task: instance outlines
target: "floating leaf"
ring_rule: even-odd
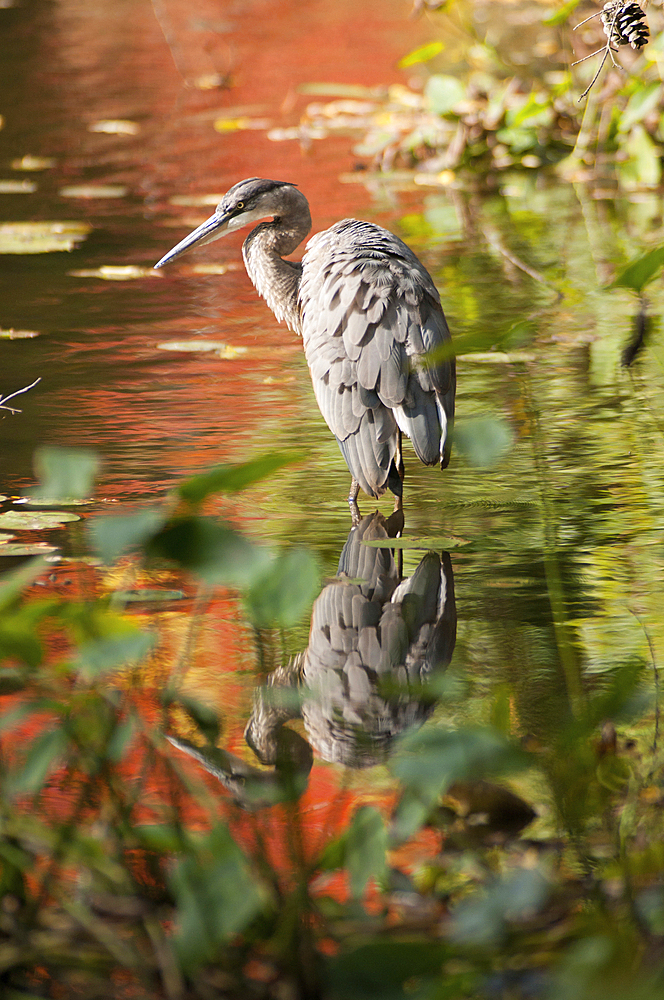
[[[178,491],[181,498],[190,504],[200,504],[208,496],[214,493],[224,493],[241,491],[269,477],[279,469],[302,459],[303,453],[294,451],[271,452],[242,464],[234,465],[220,465],[204,473],[193,477],[181,484]]]
[[[88,223],[80,222],[23,222],[19,223],[0,223],[0,253],[13,254],[33,254],[60,251],[71,251],[80,242],[86,238],[92,228]]]
[[[216,89],[228,85],[228,77],[217,73],[210,73],[199,76],[188,82],[193,87],[200,90],[207,90]]]
[[[66,523],[80,520],[80,516],[69,512],[12,511],[0,514],[0,528],[16,530],[40,530],[60,527]]]
[[[12,329],[14,328],[4,329],[0,328],[0,338],[12,340],[17,339],[30,339],[39,336],[39,332],[28,330]]]
[[[51,545],[45,542],[40,542],[29,544],[0,542],[0,557],[12,557],[40,555],[45,555],[57,551],[57,546]]]
[[[117,119],[119,120],[103,120],[93,123],[88,126],[88,130],[91,132],[111,134],[116,134],[135,135],[141,130],[139,124],[133,121]]]
[[[247,353],[248,348],[243,346],[234,346],[218,341],[196,340],[190,340],[188,341],[171,341],[158,344],[157,348],[161,350],[168,350],[186,352],[217,352],[221,358],[232,359]]]
[[[245,130],[261,130],[269,128],[271,122],[266,119],[252,119],[247,117],[227,118],[223,118],[216,119],[213,126],[216,131],[223,133]]]
[[[460,420],[455,424],[453,438],[455,448],[473,465],[477,467],[487,467],[495,464],[502,455],[509,450],[513,443],[514,437],[511,427],[503,418],[483,417],[475,417]]]
[[[27,154],[20,158],[13,160],[10,165],[13,170],[17,170],[29,172],[34,171],[39,171],[49,169],[55,166],[57,162],[54,158],[34,156]]]
[[[93,277],[105,280],[120,281],[133,280],[147,277],[151,278],[160,276],[152,268],[129,265],[103,265],[98,268],[90,269],[73,270],[68,272],[69,276],[80,277]]]
[[[186,595],[184,591],[178,590],[137,589],[129,591],[116,591],[114,594],[114,600],[126,603],[151,603],[177,601],[185,599]]]
[[[213,194],[195,195],[175,195],[169,198],[169,204],[186,207],[211,206],[215,206],[223,199],[223,193],[211,193]]]
[[[31,181],[25,180],[0,180],[0,194],[21,194],[34,193],[37,189],[37,184]]]
[[[30,495],[37,499],[45,497],[50,500],[71,499],[81,499],[89,497],[93,492],[95,480],[99,467],[99,458],[95,452],[84,449],[71,449],[56,447],[41,447],[34,454],[34,465],[35,471],[40,481],[40,486],[30,491]]]
[[[128,189],[125,185],[71,185],[60,189],[59,194],[61,197],[65,197],[85,199],[108,198],[117,198],[126,196]]]
[[[444,48],[443,43],[439,41],[429,43],[425,44],[415,49],[400,60],[397,64],[399,68],[407,68],[416,64],[428,62],[441,52]]]
[[[356,84],[326,83],[321,82],[302,84],[297,88],[300,93],[312,95],[323,96],[369,99],[379,97],[383,94],[381,88],[372,88]]]
[[[658,273],[664,265],[664,246],[654,249],[632,261],[616,278],[607,288],[623,287],[632,289],[640,294],[643,289]]]
[[[232,263],[224,264],[202,263],[190,265],[191,272],[195,274],[208,275],[222,275],[226,273],[230,270],[234,270],[238,269],[234,262],[230,262]]]

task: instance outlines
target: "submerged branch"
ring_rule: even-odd
[[[39,377],[31,384],[12,393],[5,397],[0,397],[0,409],[6,410],[14,414],[23,412],[19,409],[4,405],[10,400],[21,394],[26,392],[33,388],[41,381],[41,377]]]

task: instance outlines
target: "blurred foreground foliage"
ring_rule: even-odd
[[[387,767],[400,795],[391,818],[370,804],[358,808],[342,832],[330,830],[325,844],[306,849],[306,824],[287,769],[274,773],[272,805],[250,815],[193,781],[164,739],[173,706],[183,710],[211,749],[223,733],[224,719],[178,690],[175,679],[147,709],[137,673],[158,639],[154,626],[145,629],[114,596],[94,601],[39,599],[28,589],[45,569],[38,559],[0,577],[0,994],[8,1000],[69,997],[187,1000],[191,998],[349,998],[549,998],[557,1000],[663,999],[664,906],[661,756],[651,722],[646,663],[621,662],[601,682],[567,698],[546,742],[516,740],[500,691],[496,694],[491,727],[432,722],[401,737]],[[121,517],[90,519],[90,538],[107,562],[131,548],[153,562],[166,560],[197,576],[204,586],[233,585],[246,593],[246,615],[257,627],[289,625],[308,610],[319,580],[311,555],[291,549],[279,555],[258,547],[229,525],[200,515],[200,505],[216,490],[246,488],[297,456],[271,455],[252,463],[217,470],[184,483],[171,506]],[[549,833],[534,839],[485,835],[470,819],[520,803],[527,823],[533,811],[495,781],[504,774],[520,774],[550,810]],[[88,454],[48,452],[39,458],[50,496],[73,473],[79,495],[90,494],[95,465]],[[445,829],[442,851],[427,863],[407,864],[403,854],[413,837]],[[265,847],[277,812],[286,831],[285,854],[275,867]],[[346,891],[329,892],[325,880],[344,871]],[[638,735],[627,743],[617,740],[615,727],[630,724]],[[454,685],[442,689],[443,698],[459,697]]]

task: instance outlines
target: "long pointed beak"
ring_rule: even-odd
[[[154,269],[160,268],[194,247],[204,245],[224,236],[229,230],[229,219],[225,216],[220,216],[215,213],[187,236],[166,254],[154,265]]]

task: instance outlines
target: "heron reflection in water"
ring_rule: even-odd
[[[431,277],[412,251],[394,234],[374,224],[345,218],[309,240],[301,264],[283,258],[293,252],[311,230],[311,215],[306,197],[291,183],[254,178],[239,182],[224,195],[214,214],[173,248],[154,267],[159,268],[193,247],[202,246],[249,224],[260,223],[247,235],[242,251],[248,275],[279,321],[286,321],[291,330],[301,335],[318,405],[341,450],[352,477],[349,499],[354,523],[360,521],[356,502],[360,487],[373,498],[391,489],[400,507],[404,470],[401,445],[402,432],[411,439],[415,452],[423,464],[448,466],[456,384],[454,360],[437,358],[450,336],[437,289]]]
[[[273,771],[264,771],[215,747],[200,748],[178,737],[169,737],[175,746],[195,757],[230,790],[237,802],[252,809],[302,792],[312,763],[312,750],[324,759],[358,769],[385,761],[394,738],[410,726],[422,724],[434,709],[435,699],[425,688],[429,679],[449,666],[456,640],[456,609],[451,561],[447,553],[427,552],[411,576],[400,581],[392,549],[365,545],[366,541],[393,538],[403,525],[401,511],[387,519],[377,511],[352,528],[341,555],[337,576],[324,587],[314,605],[307,649],[270,674],[264,687],[256,689],[252,713],[245,730],[245,739],[262,765],[272,765]],[[288,726],[287,722],[302,716],[306,740]],[[291,689],[296,697],[283,697],[279,689]]]

